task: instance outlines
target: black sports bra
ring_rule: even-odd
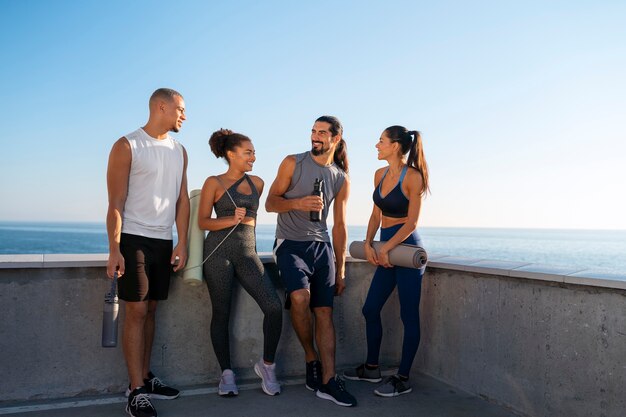
[[[400,218],[407,217],[408,213],[409,199],[407,198],[402,190],[402,183],[408,169],[408,166],[405,165],[402,171],[398,182],[394,188],[383,198],[381,192],[381,187],[384,179],[389,169],[386,170],[378,185],[373,192],[373,200],[375,205],[381,209],[383,216],[394,218]]]
[[[246,217],[256,218],[259,205],[259,194],[254,184],[247,174],[243,174],[245,175],[227,189],[231,196],[238,207],[244,207],[247,209],[246,213]],[[233,216],[235,208],[233,203],[225,191],[221,198],[214,203],[214,207],[217,217]],[[242,194],[237,191],[237,188],[244,179],[247,181],[252,191],[250,195]]]

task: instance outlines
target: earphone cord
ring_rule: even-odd
[[[196,268],[200,268],[215,252],[221,245],[232,233],[242,221],[238,221],[229,232],[219,243],[207,257],[198,265],[190,267],[183,269],[183,271],[191,270]],[[234,201],[228,190],[217,176],[216,178],[224,188],[226,193],[235,207],[235,208],[239,208]],[[191,198],[199,197],[197,195]]]

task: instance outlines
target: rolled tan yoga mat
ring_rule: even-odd
[[[415,245],[401,244],[393,248],[389,253],[389,260],[392,265],[418,269],[424,267],[427,262],[427,254],[424,248]],[[351,257],[359,259],[366,259],[364,241],[353,241],[350,245],[349,250]],[[373,243],[374,249],[378,251],[385,242],[375,241]]]
[[[203,248],[205,235],[203,230],[198,227],[198,212],[201,190],[195,189],[190,192],[190,216],[188,236],[188,258],[187,263],[183,272],[183,281],[188,284],[195,286],[202,284],[202,269],[201,265],[203,260]]]

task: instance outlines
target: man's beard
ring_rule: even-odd
[[[318,149],[315,148],[315,145],[312,146],[311,153],[315,156],[321,155],[326,153],[328,152],[330,148],[325,148],[323,144],[320,145],[322,146]]]

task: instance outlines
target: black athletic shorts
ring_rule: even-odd
[[[118,279],[118,293],[120,299],[131,302],[151,300],[166,300],[168,296],[172,267],[170,263],[173,247],[173,241],[122,233],[120,244],[121,253],[125,261],[125,273]]]

